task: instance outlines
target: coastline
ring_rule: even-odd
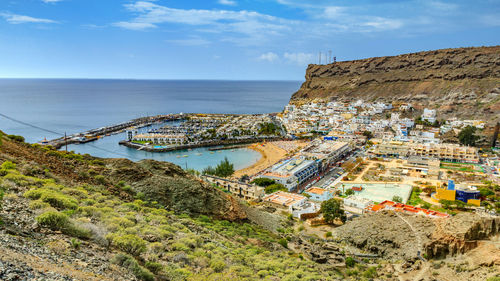
[[[288,153],[287,151],[277,146],[271,142],[261,144],[263,143],[255,143],[247,146],[247,148],[258,152],[261,154],[261,158],[255,163],[243,169],[238,170],[234,173],[233,177],[238,178],[244,175],[252,176],[266,169],[277,162],[285,157]]]

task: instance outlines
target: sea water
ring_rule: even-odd
[[[6,133],[24,136],[28,142],[38,142],[45,138],[49,139],[56,138],[65,133],[68,135],[118,123],[144,116],[173,113],[219,113],[248,114],[278,112],[287,104],[290,97],[300,86],[301,81],[209,81],[175,80],[101,80],[79,79],[0,79],[0,113],[29,124],[53,131],[52,133],[17,123],[0,116],[0,129]],[[212,153],[206,148],[172,152],[158,153],[139,151],[118,145],[119,141],[125,138],[124,134],[116,134],[87,144],[71,145],[67,149],[80,153],[86,153],[99,157],[125,157],[132,160],[151,159],[172,162],[181,166],[200,170],[208,166],[214,166],[226,157],[239,169],[246,167],[254,163],[260,158],[260,153],[247,149],[223,150]]]

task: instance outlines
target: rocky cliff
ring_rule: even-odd
[[[336,99],[346,101],[356,99],[363,99],[369,101],[378,100],[388,102],[409,102],[417,108],[429,107],[437,109],[441,117],[460,115],[465,117],[482,116],[492,122],[500,119],[500,52],[500,46],[488,47],[464,48],[435,50],[387,57],[379,57],[350,61],[346,61],[325,65],[309,65],[306,74],[306,80],[298,91],[291,98],[291,103],[298,103],[315,99],[330,100]]]

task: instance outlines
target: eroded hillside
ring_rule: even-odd
[[[334,99],[345,100],[363,99],[369,101],[377,100],[387,102],[408,102],[418,109],[425,107],[437,109],[442,118],[449,116],[472,117],[480,117],[492,123],[500,119],[500,46],[488,47],[447,49],[422,52],[386,57],[379,57],[350,61],[346,61],[325,65],[309,65],[306,74],[306,80],[300,89],[292,96],[291,103],[298,103],[315,99],[330,100]]]

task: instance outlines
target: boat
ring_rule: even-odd
[[[184,155],[181,157],[185,158],[189,156],[188,155]]]
[[[196,153],[197,156],[201,156],[203,154],[201,153]]]
[[[210,151],[210,154],[214,154],[214,152],[212,151]]]
[[[47,145],[48,143],[48,141],[45,137],[40,143],[43,145]]]
[[[180,158],[182,157],[179,155],[175,157]]]

